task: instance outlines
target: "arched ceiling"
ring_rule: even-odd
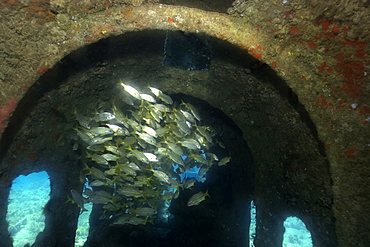
[[[368,143],[369,137],[368,126],[370,110],[369,106],[368,69],[367,65],[369,60],[367,22],[368,1],[343,1],[339,4],[325,3],[315,1],[309,5],[299,1],[292,3],[288,1],[234,1],[228,10],[232,15],[224,14],[197,9],[159,4],[154,1],[109,1],[113,3],[102,6],[102,3],[82,2],[78,5],[68,5],[69,1],[34,1],[18,3],[11,1],[4,1],[1,6],[0,28],[2,31],[0,49],[4,51],[0,54],[2,62],[0,72],[1,87],[0,102],[0,132],[3,133],[9,119],[19,101],[39,77],[73,51],[107,37],[119,35],[130,31],[149,30],[182,30],[188,32],[201,33],[221,39],[240,47],[275,70],[297,96],[297,100],[303,105],[318,132],[318,139],[322,142],[328,157],[333,184],[334,204],[333,210],[337,220],[337,231],[343,246],[350,246],[357,241],[366,241],[366,229],[358,223],[364,214],[369,216],[369,211],[365,206],[368,201],[364,196],[368,190],[367,182],[369,149]],[[253,99],[253,94],[247,99],[238,98],[238,102]],[[229,109],[229,115],[241,108]],[[221,108],[221,101],[213,103]],[[236,89],[247,85],[234,85]],[[259,94],[265,98],[270,95]],[[200,93],[198,89],[192,93]],[[242,121],[235,118],[235,122]]]

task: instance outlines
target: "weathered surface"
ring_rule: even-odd
[[[322,181],[323,191],[306,188],[298,191],[294,191],[295,180],[282,181],[280,190],[292,195],[288,200],[298,197],[313,200],[321,200],[324,205],[331,205],[327,201],[332,192],[334,202],[332,209],[336,219],[336,230],[340,246],[362,246],[370,242],[368,234],[370,224],[368,219],[370,214],[369,181],[370,170],[368,166],[370,133],[368,127],[370,119],[369,86],[369,31],[368,1],[343,1],[339,4],[314,0],[310,6],[302,1],[235,1],[228,11],[231,15],[209,12],[193,9],[155,4],[155,1],[81,1],[77,4],[72,4],[68,1],[51,1],[31,0],[27,1],[3,1],[0,5],[0,62],[0,133],[4,132],[5,126],[17,103],[38,78],[65,56],[78,48],[110,36],[132,31],[150,29],[179,30],[204,33],[240,46],[256,58],[262,60],[275,69],[298,96],[299,102],[303,105],[317,130],[317,138],[324,148],[314,147],[314,141],[308,141],[309,151],[304,156],[313,156],[306,162],[315,164],[305,177],[307,185],[312,181],[316,186]],[[259,109],[264,103],[270,116],[262,116],[253,110],[253,94],[238,95],[232,93],[248,85],[246,81],[239,81],[236,76],[229,88],[222,90],[223,101],[212,102],[210,95],[214,91],[205,91],[205,85],[194,85],[190,88],[177,87],[176,92],[182,92],[202,98],[221,109],[236,122],[243,131],[247,141],[252,143],[251,148],[260,172],[257,193],[265,193],[270,181],[264,179],[265,174],[277,180],[272,184],[277,184],[282,177],[276,175],[277,170],[289,179],[292,173],[298,173],[297,178],[301,178],[307,166],[299,165],[300,157],[286,157],[288,150],[294,153],[305,153],[304,146],[295,144],[294,133],[301,132],[300,117],[284,114],[282,108],[275,112],[272,98],[277,96],[265,95],[265,100],[258,103]],[[330,172],[331,180],[320,181],[320,176],[315,178],[324,163],[328,160]],[[285,156],[280,162],[282,166],[269,170],[270,159],[275,161]],[[271,142],[281,142],[280,149],[272,151]],[[171,90],[173,83],[164,81],[163,86]],[[262,135],[251,126],[255,124],[261,128]],[[177,73],[169,72],[172,81]],[[274,139],[269,138],[269,133],[274,133]],[[293,161],[284,164],[284,159]],[[286,120],[280,120],[280,116],[285,116]],[[306,140],[303,133],[301,143]],[[265,152],[272,153],[264,157]],[[278,154],[282,149],[284,155]],[[332,181],[332,191],[329,188]]]

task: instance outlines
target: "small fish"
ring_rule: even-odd
[[[206,164],[208,164],[208,160],[202,155],[198,154],[191,154],[191,156],[192,156],[194,160],[198,161],[200,163],[208,165]]]
[[[125,128],[123,128],[119,126],[112,124],[106,124],[114,133],[116,135],[128,136],[129,135],[129,131]]]
[[[133,87],[125,84],[122,82],[121,81],[120,85],[123,86],[125,91],[135,98],[139,100],[141,100],[141,97],[139,91]]]
[[[191,112],[195,118],[199,121],[201,121],[201,119],[200,115],[194,106],[188,103],[189,104],[186,104],[187,107]]]
[[[151,106],[152,108],[158,111],[163,112],[170,112],[170,108],[167,106],[163,104],[155,104]]]
[[[148,182],[149,181],[136,181],[135,179],[133,186],[136,187],[150,186]]]
[[[122,188],[122,187],[117,190],[118,193],[124,196],[128,197],[132,197],[136,198],[141,197],[143,196],[142,191],[139,190],[135,188],[131,187],[129,187],[125,186],[125,187]]]
[[[159,98],[164,102],[167,104],[172,105],[173,103],[173,101],[171,97],[163,93],[162,93],[157,97]]]
[[[175,122],[176,120],[181,122],[185,122],[185,117],[182,113],[181,111],[176,110],[174,113],[175,118]]]
[[[148,159],[149,161],[154,162],[158,162],[158,159],[156,155],[151,153],[143,153]]]
[[[135,214],[136,216],[140,216],[149,217],[153,216],[157,214],[157,210],[153,208],[147,207],[140,207],[142,208],[137,208],[131,211],[131,213]]]
[[[76,111],[75,113],[77,120],[81,126],[87,129],[88,129],[92,128],[90,126],[91,119],[88,118],[82,115],[77,113]]]
[[[98,187],[106,185],[106,183],[107,182],[103,181],[97,179],[89,183],[89,186],[94,187]]]
[[[207,173],[209,169],[209,167],[207,166],[202,166],[198,172],[198,176],[200,176],[200,177]]]
[[[107,154],[102,154],[101,156],[108,161],[115,161],[119,159],[120,157],[117,156],[109,153],[105,153]]]
[[[191,197],[188,202],[187,205],[187,206],[191,207],[190,206],[198,205],[203,201],[204,201],[206,196],[208,196],[209,198],[208,190],[204,193],[200,191],[199,193],[195,194],[192,196]]]
[[[125,215],[123,216],[122,216],[116,219],[113,223],[113,225],[123,225],[128,223],[130,218],[133,217],[129,215]]]
[[[174,192],[167,192],[163,194],[162,197],[163,200],[172,200],[172,199],[174,196]]]
[[[139,127],[139,123],[132,119],[128,118],[127,117],[126,122],[132,129],[137,130]]]
[[[119,204],[116,205],[116,203],[112,203],[108,202],[107,204],[103,205],[103,209],[105,209],[106,211],[115,212],[113,211],[118,211],[121,207],[121,205]]]
[[[89,143],[90,146],[104,143],[113,139],[113,137],[111,136],[106,137],[102,136],[97,136],[93,138],[92,138]]]
[[[121,155],[121,152],[120,152],[118,147],[109,145],[106,145],[105,148],[106,150],[112,153],[117,155]]]
[[[93,178],[98,179],[105,180],[106,176],[105,178],[104,172],[103,172],[100,170],[94,167],[91,167],[90,170],[90,172]]]
[[[160,123],[163,118],[161,114],[161,112],[153,110],[154,111],[150,111],[150,114],[153,119],[157,122]]]
[[[183,188],[186,189],[193,187],[196,181],[194,178],[192,178],[188,179],[183,185]]]
[[[199,143],[195,140],[192,139],[189,139],[179,142],[181,145],[187,148],[194,150],[199,150],[201,147]]]
[[[180,121],[176,121],[177,124],[180,130],[186,134],[184,135],[189,135],[191,134],[191,130],[187,124],[185,123],[187,122]]]
[[[157,129],[156,128],[156,132],[158,136],[162,136],[167,134],[170,130],[169,128],[165,127],[161,127]]]
[[[154,176],[160,181],[168,184],[171,184],[171,181],[169,177],[166,173],[159,170],[157,170],[151,169],[151,172],[152,170]]]
[[[230,162],[231,158],[232,157],[228,156],[223,158],[219,161],[218,166],[222,166],[228,164]]]
[[[128,166],[126,165],[118,165],[119,167],[118,169],[124,173],[125,173],[125,175],[133,176],[135,177],[137,175],[135,171],[136,170],[134,170]]]
[[[91,140],[93,137],[93,135],[88,132],[86,132],[80,129],[75,128],[76,131],[78,136],[79,136],[82,141],[88,144],[89,144]]]
[[[170,149],[172,151],[178,155],[182,156],[184,155],[183,151],[180,146],[177,145],[169,142],[166,142],[166,143]]]
[[[211,158],[211,162],[215,161],[219,161],[219,159],[216,154],[212,153],[207,153],[206,155],[210,160]]]
[[[131,217],[133,218],[129,218],[127,221],[128,224],[137,225],[146,225],[146,223],[151,222],[153,224],[152,222],[142,218],[136,217]]]
[[[180,191],[181,190],[177,189],[174,195],[173,199],[177,199],[179,196]]]
[[[91,145],[93,146],[88,146],[87,149],[91,151],[98,152],[103,152],[105,149],[106,148],[102,145]]]
[[[139,166],[134,163],[130,162],[132,163],[127,164],[127,166],[135,171],[140,171],[141,170]]]
[[[156,101],[153,96],[152,96],[148,94],[140,94],[141,99],[142,99],[151,103],[156,103]]]
[[[195,123],[196,122],[194,116],[190,113],[187,111],[180,110],[183,115],[184,115],[186,119],[190,121],[191,123]]]
[[[107,135],[112,134],[114,133],[112,129],[105,127],[94,127],[90,129],[89,132],[97,135]]]
[[[109,112],[100,112],[102,113],[97,113],[94,118],[95,121],[100,122],[98,121],[102,122],[106,122],[109,121],[113,119],[115,119],[115,115]]]
[[[145,125],[141,127],[143,131],[147,133],[149,135],[153,137],[157,137],[157,135],[156,131],[152,128],[148,126],[145,126]]]
[[[152,145],[156,145],[156,141],[154,137],[148,134],[144,133],[138,133],[136,134],[140,137],[139,138],[148,143]]]
[[[82,210],[80,214],[81,214],[86,211],[88,211],[88,210],[84,208],[84,204],[87,203],[88,199],[84,197],[75,190],[70,190],[72,197],[73,202],[75,202]]]
[[[169,158],[177,164],[182,165],[180,166],[184,166],[185,165],[183,160],[181,156],[171,151],[166,152],[168,153]]]
[[[137,150],[131,150],[131,151],[138,160],[147,164],[149,163],[149,159],[141,152]]]
[[[152,87],[149,86],[149,88],[153,94],[157,97],[159,97],[162,93],[162,91],[156,88]]]
[[[118,175],[115,168],[110,168],[112,169],[109,169],[105,171],[104,170],[104,174],[111,176],[113,176]]]
[[[109,164],[109,162],[103,157],[99,155],[95,154],[92,155],[88,154],[87,157],[94,161],[98,164],[104,165],[108,166]]]
[[[107,192],[102,190],[100,191],[94,192],[94,194],[89,197],[89,201],[95,204],[107,204],[112,202],[113,198],[113,196]]]

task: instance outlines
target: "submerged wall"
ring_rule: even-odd
[[[40,90],[34,83],[67,55],[73,53],[68,61],[84,62],[87,52],[75,50],[105,38],[133,31],[150,30],[179,30],[209,35],[236,45],[274,70],[280,79],[269,69],[261,68],[259,75],[267,84],[248,82],[247,76],[238,70],[215,70],[212,78],[225,78],[214,82],[201,74],[194,74],[192,80],[178,84],[182,74],[177,71],[167,71],[169,78],[160,80],[159,85],[170,93],[183,93],[203,99],[220,109],[238,125],[252,151],[256,168],[255,194],[257,207],[261,209],[259,217],[266,219],[271,214],[277,216],[270,219],[270,229],[292,212],[303,219],[310,213],[311,226],[320,228],[317,224],[332,226],[335,232],[322,233],[315,241],[320,246],[333,246],[338,238],[338,246],[365,246],[370,240],[368,235],[370,210],[369,183],[369,124],[370,118],[368,29],[370,22],[368,15],[369,1],[342,1],[338,5],[315,0],[309,5],[303,1],[229,1],[229,8],[223,3],[203,1],[180,1],[183,7],[162,4],[157,1],[55,1],[30,0],[26,1],[2,1],[0,8],[1,51],[0,82],[1,86],[0,105],[1,160],[5,156],[14,135],[11,131],[21,128],[17,120],[22,119],[22,108],[28,105],[21,99],[27,94],[32,95],[32,90]],[[0,170],[2,185],[6,187],[11,179],[9,170],[16,169],[17,164],[2,163]],[[256,229],[261,239],[277,240],[267,231]],[[23,149],[35,154],[40,150],[32,150],[31,143],[23,143]],[[257,239],[256,246],[263,246],[262,240]],[[266,246],[276,246],[274,242],[268,242]],[[250,70],[250,65],[245,65],[246,71]],[[32,160],[35,156],[24,155]],[[214,94],[214,89],[218,89],[219,94]],[[174,0],[165,4],[176,4]]]

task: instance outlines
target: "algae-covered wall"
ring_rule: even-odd
[[[324,234],[317,240],[318,246],[332,246],[338,239],[338,246],[365,246],[369,241],[370,190],[369,179],[370,136],[369,125],[370,118],[369,85],[369,1],[343,1],[336,3],[329,1],[260,1],[256,0],[218,1],[163,1],[121,0],[107,1],[37,0],[15,1],[5,0],[0,3],[0,85],[0,134],[4,133],[1,143],[1,159],[7,155],[7,148],[15,134],[5,128],[9,125],[14,129],[26,103],[21,101],[24,96],[36,89],[33,84],[70,53],[75,61],[84,61],[86,53],[73,51],[103,39],[133,31],[152,30],[179,30],[207,35],[234,44],[272,69],[260,70],[263,81],[271,81],[271,86],[248,81],[240,71],[229,68],[214,70],[211,75],[194,74],[190,81],[179,84],[182,72],[167,71],[167,80],[163,79],[159,84],[170,93],[183,93],[206,100],[215,107],[220,109],[238,125],[252,151],[256,169],[256,200],[262,210],[259,217],[267,218],[269,213],[278,214],[277,221],[284,216],[282,206],[270,207],[271,202],[284,202],[287,211],[299,208],[296,214],[304,218],[305,213],[317,212],[322,224],[332,225],[336,232]],[[9,183],[9,170],[17,166],[3,163],[0,172],[2,184]],[[26,142],[24,150],[36,152]],[[259,229],[261,239],[270,234]],[[224,78],[219,81],[207,80],[210,78]],[[331,237],[333,241],[323,240],[324,236]],[[271,227],[276,223],[270,221]],[[277,73],[278,77],[271,70]]]

